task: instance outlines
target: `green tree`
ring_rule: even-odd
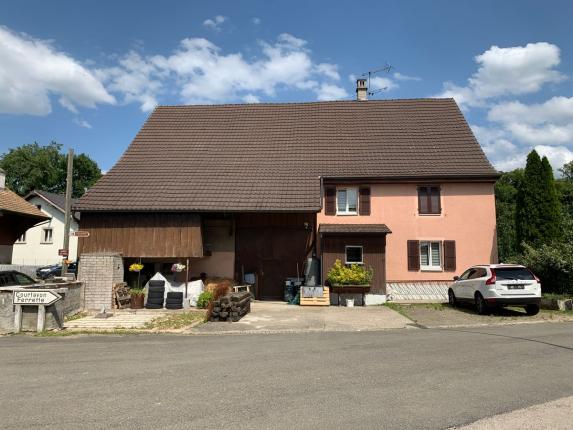
[[[55,142],[42,146],[35,142],[31,144],[27,144],[11,149],[6,153],[0,156],[0,167],[6,171],[6,185],[19,195],[24,196],[35,189],[58,193],[64,193],[66,187],[67,155],[62,152],[62,145]],[[101,171],[96,163],[85,154],[74,155],[73,192],[73,197],[81,197],[87,188],[91,187],[101,176]]]
[[[542,195],[543,189],[542,185],[546,179],[542,162],[537,152],[534,150],[528,154],[523,180],[518,189],[516,204],[516,234],[517,242],[520,247],[523,242],[532,245],[543,243],[543,238],[541,210],[545,197]]]
[[[545,244],[556,240],[561,237],[561,232],[562,210],[557,189],[555,185],[555,180],[553,174],[553,170],[547,158],[543,157],[542,161],[543,173],[543,181],[540,185],[543,199],[540,209],[540,230]]]
[[[509,258],[514,256],[519,252],[515,229],[516,213],[516,201],[518,190],[523,179],[524,174],[523,169],[515,169],[517,170],[505,173],[499,178],[495,185],[496,211],[497,236],[499,261],[503,262],[508,261]]]
[[[563,165],[563,167],[559,169],[559,170],[563,177],[563,179],[568,181],[573,182],[573,161],[571,161]]]

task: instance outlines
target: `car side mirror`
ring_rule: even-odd
[[[454,281],[458,281],[459,280],[459,276],[454,276],[453,279]]]

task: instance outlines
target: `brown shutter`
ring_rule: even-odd
[[[336,213],[336,188],[334,187],[326,187],[325,190],[325,201],[324,205],[325,209],[325,215],[335,215]]]
[[[408,258],[408,271],[416,271],[420,270],[420,250],[419,241],[415,240],[408,240],[407,244]]]
[[[369,187],[359,187],[359,215],[363,215],[367,216],[370,215],[371,211],[370,196],[371,192]]]
[[[443,242],[444,262],[444,271],[456,271],[456,246],[455,241],[451,240],[446,240]]]

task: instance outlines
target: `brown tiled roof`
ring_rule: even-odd
[[[44,219],[50,219],[35,206],[31,204],[24,199],[8,189],[5,188],[0,190],[0,211],[3,211],[15,213],[26,216],[38,218],[39,220]]]
[[[414,99],[406,100],[316,102],[312,103],[223,105],[197,106],[163,106],[156,108],[119,161],[74,207],[78,210],[139,210],[220,211],[318,211],[321,205],[320,177],[373,177],[382,179],[411,178],[494,178],[496,172],[488,161],[453,99]]]
[[[385,224],[321,224],[319,228],[319,234],[346,234],[350,233],[361,234],[387,234],[392,232]]]

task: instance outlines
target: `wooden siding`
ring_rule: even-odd
[[[136,258],[170,258],[203,257],[203,250],[201,226],[201,219],[198,214],[188,213],[97,213],[82,212],[79,229],[90,232],[89,238],[79,238],[78,254],[100,252],[117,252],[125,257]]]
[[[321,238],[322,272],[322,278],[324,282],[330,269],[334,264],[336,259],[340,259],[344,264],[345,260],[345,246],[363,246],[363,262],[368,267],[372,267],[374,274],[371,284],[370,293],[385,294],[386,290],[386,268],[385,259],[386,235],[364,235],[354,234],[334,235],[324,234]]]
[[[312,244],[316,214],[312,213],[258,213],[256,214],[240,214],[236,216],[236,245],[235,262],[236,278],[240,280],[241,272],[257,274],[259,287],[257,298],[266,299],[282,300],[284,296],[284,282],[286,277],[296,277],[298,263],[299,273],[303,274],[303,265]]]

